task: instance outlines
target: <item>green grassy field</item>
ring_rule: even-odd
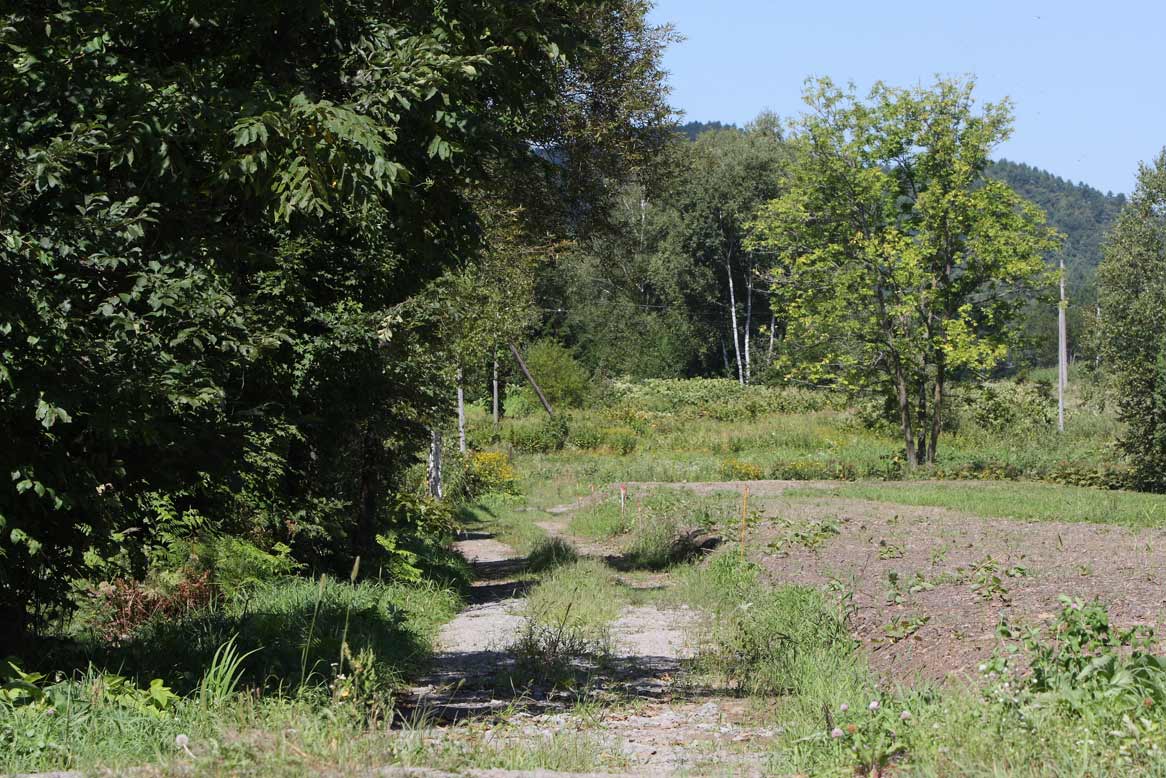
[[[791,497],[835,496],[904,505],[942,507],[986,517],[1001,517],[1032,521],[1087,522],[1137,528],[1166,527],[1166,496],[1126,491],[1114,491],[1036,483],[996,482],[929,482],[865,483],[840,484],[825,488],[805,488],[788,491],[784,495]]]

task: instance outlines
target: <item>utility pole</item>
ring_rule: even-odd
[[[1065,270],[1063,255],[1060,259],[1060,279],[1059,283],[1060,297],[1058,309],[1058,431],[1064,433],[1065,402],[1064,397],[1068,382],[1067,331],[1066,317],[1067,309],[1067,304],[1065,292]]]
[[[521,370],[535,392],[549,416],[554,416],[553,411],[551,406],[538,384],[530,372],[518,349],[513,343],[508,343],[510,350]]]

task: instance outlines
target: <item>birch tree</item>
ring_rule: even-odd
[[[724,129],[704,133],[694,142],[686,177],[673,199],[681,220],[680,239],[684,250],[704,265],[712,269],[722,285],[720,304],[725,312],[728,346],[738,382],[748,384],[752,376],[752,346],[756,273],[758,265],[758,254],[745,243],[745,224],[757,206],[778,195],[787,154],[775,116],[763,115],[744,130]]]

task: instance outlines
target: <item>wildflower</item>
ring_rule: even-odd
[[[851,723],[846,726],[846,732],[852,735],[856,733],[858,729],[855,724]]]
[[[841,728],[835,727],[830,733],[832,738],[840,738],[845,734]]]
[[[1143,706],[1147,708],[1151,707],[1155,704],[1152,698],[1147,697],[1143,701]]]
[[[872,712],[878,710],[880,703],[876,700],[872,700],[867,708]]]
[[[986,672],[987,668],[987,664],[982,664],[978,665],[978,670],[981,674],[982,673]]]
[[[48,716],[55,716],[57,712],[55,708],[54,708],[49,707],[44,713]]]
[[[178,734],[175,739],[176,746],[184,749],[188,747],[189,743],[189,739],[187,735],[183,734]]]
[[[901,721],[906,721],[912,718],[912,714],[907,710],[903,710],[899,717]]]
[[[846,712],[850,709],[848,704],[844,702],[839,706],[839,710],[842,712]]]

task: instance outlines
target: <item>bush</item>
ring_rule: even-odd
[[[722,478],[726,480],[760,480],[764,477],[762,467],[756,464],[734,459],[728,459],[721,463],[720,471]]]
[[[1056,403],[1049,385],[1043,382],[1016,381],[988,384],[969,391],[954,404],[958,413],[986,431],[996,433],[1007,431],[1021,432],[1049,430],[1056,422],[1057,414]]]
[[[718,624],[715,647],[706,659],[731,683],[750,694],[777,694],[800,695],[806,691],[804,684],[817,682],[823,674],[824,668],[849,665],[856,645],[838,609],[828,606],[820,592],[806,587],[788,586],[745,595],[749,608],[737,608],[725,615]],[[731,580],[730,585],[739,590],[742,580]]]
[[[543,538],[533,548],[527,558],[526,569],[531,572],[544,572],[566,564],[575,563],[578,559],[578,555],[573,546],[559,538]]]
[[[638,441],[635,431],[628,427],[615,427],[602,430],[602,440],[604,445],[621,455],[627,455],[636,449]]]
[[[517,475],[506,452],[481,451],[483,452],[470,452],[465,463],[464,489],[467,499],[471,500],[490,492],[498,492],[508,494],[518,494]]]
[[[566,418],[561,415],[550,417],[544,417],[536,423],[515,424],[510,430],[509,435],[512,446],[518,451],[528,453],[548,453],[561,450],[568,439],[569,427]]]
[[[591,450],[599,448],[604,442],[604,431],[590,424],[582,423],[571,423],[568,441],[574,448],[582,450]]]
[[[530,346],[524,358],[528,368],[554,410],[582,407],[588,397],[589,387],[588,374],[568,349],[552,339],[543,339]],[[541,406],[531,387],[525,386],[517,394],[526,396],[521,402],[525,405],[536,407]]]

